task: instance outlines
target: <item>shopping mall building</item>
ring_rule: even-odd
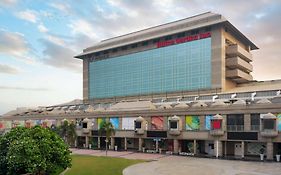
[[[245,158],[243,159],[259,158],[260,153],[264,153],[266,160],[275,160],[275,155],[281,154],[281,80],[261,81],[254,80],[251,74],[253,70],[252,61],[254,61],[251,52],[259,48],[227,20],[222,15],[210,12],[149,28],[139,31],[104,40],[93,46],[85,49],[76,58],[83,60],[83,103],[58,106],[51,106],[28,110],[24,112],[3,116],[0,125],[3,131],[18,125],[29,126],[40,124],[47,126],[57,126],[64,119],[77,123],[77,132],[78,136],[76,146],[94,149],[105,149],[105,138],[98,132],[100,123],[105,120],[111,121],[116,130],[110,144],[112,150],[116,145],[118,150],[129,150],[186,155]]]

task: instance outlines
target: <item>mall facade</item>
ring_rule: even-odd
[[[209,12],[180,20],[105,40],[91,47],[84,49],[76,58],[83,60],[83,103],[57,106],[49,106],[0,117],[0,130],[5,131],[12,127],[20,125],[29,127],[38,124],[45,126],[58,126],[64,119],[77,123],[77,133],[78,137],[75,146],[94,149],[105,149],[105,138],[98,132],[100,124],[107,119],[112,123],[116,131],[110,141],[111,149],[124,150],[133,150],[146,152],[217,157],[229,157],[246,159],[259,158],[260,154],[264,154],[266,160],[275,160],[276,155],[281,155],[281,80],[261,81],[255,81],[251,75],[253,58],[251,52],[259,48],[227,20],[222,15]]]

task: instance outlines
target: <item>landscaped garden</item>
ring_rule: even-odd
[[[134,164],[144,162],[143,160],[131,160],[122,158],[102,157],[89,156],[81,155],[72,155],[72,167],[66,173],[66,175],[117,175],[122,175],[122,171],[127,167]]]

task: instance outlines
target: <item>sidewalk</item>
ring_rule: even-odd
[[[107,153],[108,156],[111,157],[119,157],[129,159],[134,159],[151,160],[158,160],[164,157],[166,157],[169,155],[157,154],[141,153],[129,151],[115,151],[109,150]],[[104,150],[99,150],[81,149],[70,149],[72,152],[72,154],[80,155],[84,155],[101,156],[106,156],[106,154]]]

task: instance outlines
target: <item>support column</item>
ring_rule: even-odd
[[[198,141],[194,140],[193,145],[193,154],[196,155],[197,153],[197,142]]]
[[[216,158],[217,158],[222,156],[222,141],[216,140],[214,142],[214,150]]]
[[[155,142],[157,143],[155,144],[156,150],[155,151],[157,152],[159,148],[159,142],[157,138]]]
[[[267,152],[266,151],[267,156],[267,160],[273,160],[273,143],[271,142],[267,142],[266,150]]]
[[[242,160],[245,156],[245,142],[243,141],[242,140],[241,145],[242,152],[241,154]]]
[[[102,138],[98,137],[98,149],[102,148],[101,147],[100,140]]]
[[[115,138],[113,137],[109,138],[112,140],[110,140],[111,146],[111,150],[114,150],[115,142]]]
[[[251,115],[249,114],[244,114],[244,131],[251,131]]]
[[[127,138],[125,136],[124,141],[124,148],[126,152],[127,149]]]
[[[179,143],[178,139],[174,139],[173,141],[173,145],[174,151],[173,149],[174,154],[178,154],[179,150]]]
[[[86,140],[85,138],[85,147],[88,148],[89,148],[89,136],[85,136]]]
[[[141,153],[142,149],[143,141],[145,141],[141,138],[139,138],[139,140],[138,151],[140,151]]]
[[[227,155],[227,141],[225,141],[224,144],[224,157],[228,156]]]

